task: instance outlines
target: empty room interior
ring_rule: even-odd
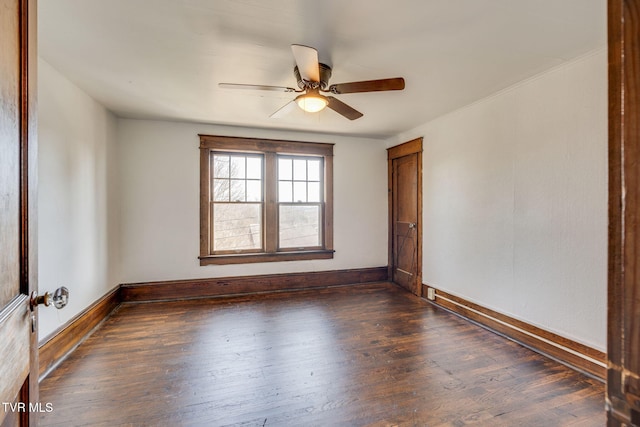
[[[38,308],[39,383],[39,425],[454,426],[600,426],[606,424],[609,161],[607,2],[600,0],[402,0],[398,1],[216,0],[46,0],[37,4],[37,272],[39,293],[51,292],[52,305]]]

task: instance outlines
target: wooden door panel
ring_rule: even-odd
[[[394,178],[394,229],[394,259],[393,280],[410,291],[415,293],[416,260],[417,237],[415,231],[415,225],[417,221],[417,154],[413,153],[393,160]]]
[[[395,267],[411,274],[415,273],[415,261],[416,247],[415,236],[410,233],[412,235],[396,235],[396,239],[398,247],[396,251],[397,255]]]
[[[15,402],[29,373],[30,330],[31,324],[30,311],[28,307],[28,299],[26,295],[20,295],[9,304],[5,306],[4,313],[0,313],[0,341],[0,349],[0,402]],[[5,405],[0,405],[0,421],[5,417]]]
[[[0,39],[0,158],[0,222],[0,308],[8,304],[20,291],[20,218],[19,214],[20,196],[20,105],[19,101],[20,91],[20,74],[19,61],[20,55],[19,32],[19,9],[17,0],[0,0],[0,26],[3,30]]]
[[[416,269],[417,265],[417,240],[414,223],[396,221],[395,225],[396,229],[394,236],[394,257],[393,280],[410,291],[414,293],[414,281],[417,273]]]
[[[395,166],[395,185],[397,192],[395,193],[397,208],[395,222],[416,223],[417,219],[417,154],[412,154],[401,158],[394,160]]]
[[[29,415],[30,399],[37,400],[37,375],[29,375],[37,370],[37,332],[32,320],[36,314],[30,307],[30,292],[36,290],[36,243],[35,226],[36,214],[34,201],[36,196],[35,175],[35,60],[35,0],[0,0],[0,403],[0,425],[34,425],[34,418]]]

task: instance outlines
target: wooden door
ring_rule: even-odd
[[[422,138],[388,149],[390,206],[390,250],[389,263],[390,269],[389,276],[393,281],[416,295],[421,295],[422,280],[421,275],[421,264],[422,259],[421,250],[422,237],[421,232],[422,192]]]
[[[3,426],[34,425],[37,396],[37,332],[35,322],[37,313],[30,308],[30,293],[36,289],[35,227],[36,213],[34,209],[36,153],[35,144],[35,48],[35,1],[25,0],[0,0],[0,403],[0,421]]]
[[[640,426],[640,237],[638,233],[640,229],[640,0],[610,0],[608,5],[609,57],[609,266],[608,289],[608,330],[607,417],[609,426]]]

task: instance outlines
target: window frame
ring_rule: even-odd
[[[213,265],[324,259],[333,259],[333,144],[327,143],[306,142],[257,138],[234,137],[200,134],[200,239],[200,265]],[[211,152],[234,154],[259,154],[263,156],[263,223],[262,228],[263,252],[246,252],[214,254],[212,244],[213,231],[211,189]],[[278,155],[322,158],[323,167],[321,181],[321,189],[323,197],[321,204],[321,246],[310,248],[279,248],[278,212],[280,204],[277,197],[278,187]]]

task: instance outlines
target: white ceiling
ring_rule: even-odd
[[[405,131],[578,56],[606,46],[606,0],[198,0],[40,0],[39,5],[39,48],[41,57],[119,117],[150,118],[383,137]],[[402,76],[406,81],[405,91],[338,95],[339,99],[364,113],[364,117],[351,122],[329,109],[315,115],[297,110],[283,119],[272,119],[268,116],[295,96],[287,93],[218,89],[218,82],[295,86],[291,43],[310,45],[318,49],[320,61],[334,67],[330,84]]]

